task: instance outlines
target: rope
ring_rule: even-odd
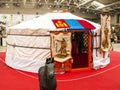
[[[16,47],[28,48],[41,49],[51,49],[49,48],[37,47],[33,47],[25,46],[15,45],[7,43],[7,45],[11,46]]]

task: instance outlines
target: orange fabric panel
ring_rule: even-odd
[[[55,73],[64,72],[68,72],[72,70],[72,65],[71,58],[62,63],[60,62],[54,61],[55,67]]]

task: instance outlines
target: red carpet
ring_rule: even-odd
[[[76,72],[72,72],[60,75],[56,75],[57,79],[57,90],[120,90],[120,52],[111,52],[110,55],[111,59],[111,63],[106,67],[102,69],[96,70],[82,71]],[[5,53],[1,52],[0,55],[0,90],[39,90],[39,85],[38,78],[37,74],[33,73],[30,73],[17,70],[13,69],[9,67],[4,63],[5,57]]]

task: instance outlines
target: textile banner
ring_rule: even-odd
[[[101,14],[101,49],[104,51],[109,51],[110,50],[112,45],[111,44],[110,35],[111,37],[111,28],[110,24],[111,20],[110,22],[111,18],[111,16],[109,16],[111,15]]]
[[[52,57],[54,57],[56,61],[60,62],[64,62],[70,58],[71,58],[71,47],[72,49],[71,44],[71,32],[59,32],[55,33],[57,32],[52,32],[51,35],[51,47]]]
[[[76,19],[54,19],[52,20],[53,24],[57,27],[55,28],[62,28],[73,29],[86,30],[94,30],[95,28],[95,26],[94,26],[90,23],[88,21]]]

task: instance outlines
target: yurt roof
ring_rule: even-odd
[[[43,15],[41,15],[41,16],[28,21],[23,22],[19,24],[13,26],[8,29],[40,29],[53,30],[58,29],[62,29],[65,27],[61,28],[57,28],[55,25],[54,21],[56,21],[61,20],[66,22],[67,20],[67,24],[71,25],[73,26],[66,28],[69,29],[80,29],[84,30],[87,28],[83,28],[85,27],[81,25],[77,25],[81,23],[77,22],[80,20],[85,21],[88,23],[89,23],[95,27],[94,30],[96,30],[100,28],[100,25],[93,22],[87,20],[83,18],[77,16],[71,13],[67,12],[50,12],[52,13],[47,13]],[[87,29],[92,29],[88,27],[90,26],[89,25],[88,24]],[[71,23],[72,22],[74,23]]]

